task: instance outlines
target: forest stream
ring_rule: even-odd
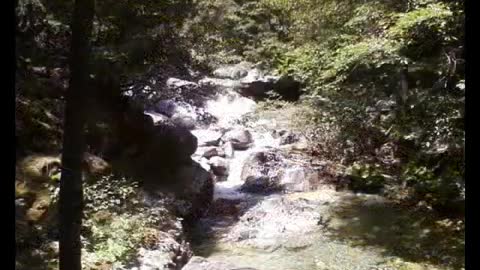
[[[462,238],[444,231],[427,214],[398,207],[381,196],[340,191],[318,179],[317,186],[312,185],[311,175],[322,170],[322,166],[309,163],[304,155],[291,153],[302,151],[302,139],[292,142],[284,140],[289,130],[283,130],[281,124],[271,119],[253,119],[244,117],[254,112],[257,104],[254,99],[237,94],[233,87],[243,79],[206,78],[201,81],[216,85],[219,90],[215,98],[208,101],[205,109],[219,120],[215,123],[203,129],[193,130],[202,146],[202,135],[221,130],[233,130],[234,145],[223,145],[224,157],[217,161],[205,154],[209,147],[200,147],[192,157],[208,170],[212,169],[217,175],[212,206],[191,231],[192,248],[196,256],[182,269],[239,269],[284,270],[337,269],[456,269],[463,263]],[[273,186],[279,183],[285,188],[278,190]]]

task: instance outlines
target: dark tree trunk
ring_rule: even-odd
[[[89,88],[88,84],[89,74],[90,36],[92,31],[92,23],[94,11],[94,0],[76,0],[71,27],[72,33],[70,63],[71,76],[69,89],[67,93],[65,115],[62,162],[62,171],[60,187],[59,212],[60,218],[60,235],[59,270],[81,270],[81,246],[80,235],[83,207],[83,197],[81,169],[85,145],[84,138],[84,128],[86,117],[86,99],[89,94]]]

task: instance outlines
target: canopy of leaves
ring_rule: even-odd
[[[289,0],[229,1],[211,0],[202,2],[203,7],[209,10],[209,17],[201,8],[194,19],[195,27],[193,33],[201,36],[205,42],[198,44],[195,50],[208,56],[234,53],[237,58],[261,62],[283,74],[290,74],[306,83],[304,103],[309,104],[311,112],[298,117],[305,129],[311,131],[312,142],[339,159],[348,167],[355,161],[363,166],[377,165],[380,169],[370,173],[372,177],[383,174],[391,176],[390,184],[413,186],[419,199],[425,199],[440,208],[454,201],[461,200],[464,180],[463,158],[464,144],[463,114],[464,110],[464,82],[463,36],[464,18],[463,1],[423,0],[368,1],[350,0],[343,1],[331,0]],[[393,142],[391,162],[382,161],[378,153]],[[336,145],[325,134],[325,126],[331,126],[330,132],[335,131]],[[203,60],[207,59],[214,65],[221,61],[203,56]],[[208,44],[202,51],[202,44]]]

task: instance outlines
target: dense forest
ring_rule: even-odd
[[[162,0],[158,1],[104,0],[18,0],[16,7],[16,74],[15,80],[16,168],[15,185],[16,269],[153,269],[261,269],[346,269],[465,269],[464,251],[465,189],[465,95],[464,0]]]

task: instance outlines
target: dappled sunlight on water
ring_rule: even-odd
[[[332,220],[330,227],[332,238],[347,240],[353,245],[364,246],[374,246],[384,249],[384,254],[396,256],[411,262],[428,263],[436,265],[448,265],[455,269],[459,269],[464,266],[464,253],[465,235],[461,224],[457,226],[452,221],[442,220],[430,213],[405,209],[397,205],[380,200],[370,199],[354,196],[345,196],[333,210]]]
[[[327,210],[321,210],[324,217],[324,224],[308,236],[312,244],[298,248],[290,248],[286,246],[279,246],[265,249],[246,246],[239,242],[230,242],[212,238],[203,240],[194,245],[195,253],[213,260],[228,262],[241,267],[253,267],[260,270],[265,270],[350,269],[403,269],[407,270],[436,269],[462,269],[464,265],[464,234],[460,231],[455,231],[453,226],[446,226],[433,216],[425,213],[403,209],[388,202],[379,196],[358,194],[358,195],[330,190],[305,193],[298,193],[284,196],[295,198],[302,198],[327,202],[329,206]]]

